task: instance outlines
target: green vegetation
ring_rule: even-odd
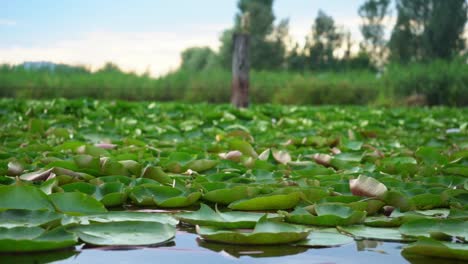
[[[255,71],[251,73],[251,102],[256,103],[310,104],[375,104],[395,106],[409,104],[427,104],[431,105],[444,104],[454,106],[468,106],[468,65],[461,60],[451,62],[437,61],[428,64],[416,63],[405,66],[393,64],[380,76],[370,71],[322,72],[318,73],[310,72],[299,73],[291,72],[273,72]],[[56,69],[53,73],[47,70],[33,71],[3,65],[0,69],[0,96],[20,98],[54,98],[58,97],[73,98],[86,97],[100,99],[150,100],[163,101],[196,102],[227,103],[230,99],[231,72],[220,69],[208,69],[196,72],[185,68],[157,79],[129,74],[116,70],[102,70],[92,74],[79,68],[75,71]],[[407,98],[416,95],[421,97],[419,101],[412,102]]]
[[[203,240],[233,244],[253,245],[288,244],[292,247],[326,247],[347,244],[356,239],[367,239],[413,243],[403,248],[403,256],[428,255],[443,258],[467,260],[468,132],[468,110],[451,108],[419,108],[317,107],[263,105],[241,110],[222,105],[164,103],[56,99],[48,101],[1,99],[0,104],[0,252],[26,252],[70,248],[81,243],[103,246],[156,245],[166,243],[176,236],[177,224],[196,225],[197,233]],[[128,207],[174,210],[175,214],[126,211]],[[182,208],[189,212],[175,211]]]

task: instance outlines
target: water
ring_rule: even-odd
[[[193,229],[185,229],[177,232],[176,238],[172,241],[157,247],[141,247],[129,248],[95,247],[78,246],[73,250],[34,254],[24,254],[18,255],[6,254],[0,255],[0,263],[4,264],[11,263],[19,264],[26,263],[58,263],[62,264],[77,263],[84,263],[88,264],[97,263],[125,264],[136,263],[188,263],[213,264],[236,263],[303,264],[310,264],[355,263],[362,264],[366,263],[379,264],[415,263],[419,264],[434,263],[458,263],[443,259],[412,258],[408,261],[400,253],[405,244],[365,240],[339,247],[329,248],[312,248],[289,246],[237,246],[205,242],[193,233]]]

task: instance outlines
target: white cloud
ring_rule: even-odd
[[[180,53],[186,48],[194,46],[208,46],[214,49],[218,49],[219,43],[218,38],[220,26],[213,26],[195,25],[190,29],[184,29],[183,31],[165,32],[94,32],[86,34],[79,38],[62,40],[46,46],[23,47],[19,46],[14,47],[0,48],[0,63],[12,63],[17,64],[27,61],[49,61],[59,63],[76,64],[89,66],[93,70],[101,67],[105,63],[110,61],[116,63],[124,70],[142,73],[149,69],[152,76],[159,76],[177,68],[180,63]]]
[[[14,26],[18,23],[16,21],[8,19],[0,19],[0,26]]]

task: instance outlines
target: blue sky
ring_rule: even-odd
[[[24,61],[35,61],[44,60],[65,63],[86,65],[94,69],[100,67],[107,61],[112,61],[120,65],[124,70],[142,72],[149,70],[154,77],[177,68],[180,62],[179,54],[184,49],[191,46],[209,46],[216,50],[219,46],[219,37],[222,31],[232,25],[234,16],[237,11],[236,0],[70,0],[0,0],[0,63],[20,63]],[[360,39],[359,28],[360,20],[356,12],[363,0],[275,0],[274,9],[277,19],[290,18],[290,32],[293,39],[302,42],[309,30],[319,9],[333,16],[336,22],[351,31],[354,39]]]

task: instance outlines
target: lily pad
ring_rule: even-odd
[[[0,209],[15,209],[38,210],[49,210],[53,211],[54,207],[46,195],[39,189],[32,186],[22,185],[12,185],[8,186],[0,186]]]
[[[326,229],[322,230],[312,231],[305,240],[295,244],[299,246],[316,247],[334,247],[343,245],[348,244],[354,242],[353,238],[349,236],[341,234],[334,229]]]
[[[255,196],[260,193],[260,189],[256,187],[242,186],[237,186],[230,188],[225,188],[208,191],[208,192],[204,194],[203,198],[204,200],[225,205],[227,205],[233,202],[247,198]]]
[[[55,212],[44,210],[34,210],[14,209],[10,209],[12,210],[7,210],[0,212],[0,227],[4,227],[8,228],[15,227],[31,227],[44,225],[51,222],[59,220],[63,217],[61,214]]]
[[[77,236],[67,232],[61,227],[48,231],[45,230],[39,227],[20,227],[6,228],[0,227],[0,252],[27,252],[40,251],[53,250],[71,247],[77,243]]]
[[[421,236],[432,237],[439,237],[445,235],[449,236],[460,237],[464,239],[468,238],[468,222],[462,220],[452,219],[419,219],[405,223],[400,227],[399,231],[406,236],[410,236],[417,237]]]
[[[83,225],[69,228],[68,230],[76,234],[83,241],[90,244],[103,246],[106,245],[118,246],[139,245],[149,245],[158,244],[166,242],[174,237],[176,231],[175,226],[168,224],[164,224],[156,222],[126,221],[120,222],[98,223],[87,225]]]
[[[95,214],[80,216],[66,216],[61,220],[62,225],[79,224],[83,225],[92,223],[96,222],[100,223],[117,222],[131,221],[152,222],[157,222],[165,224],[176,225],[180,222],[169,214],[157,213],[138,212],[126,211],[110,211],[110,212],[99,214]]]
[[[268,220],[264,216],[256,225],[253,231],[249,232],[234,231],[230,231],[209,227],[196,226],[197,233],[204,239],[208,241],[218,242],[231,244],[248,245],[262,245],[285,244],[296,242],[305,239],[310,232],[304,227]]]
[[[286,221],[293,223],[300,224],[314,225],[321,226],[330,226],[334,227],[340,225],[347,225],[358,224],[363,222],[366,216],[366,211],[357,211],[347,206],[335,204],[320,204],[315,206],[315,210],[318,215],[312,215],[306,210],[302,208],[298,208],[291,213],[286,215]]]
[[[186,193],[178,189],[167,186],[160,186],[148,184],[143,184],[133,188],[129,195],[133,202],[138,205],[142,205],[147,206],[154,205],[165,208],[169,208],[186,207],[196,202],[201,196],[201,192],[196,192]]]
[[[234,202],[228,205],[229,208],[235,210],[280,210],[289,209],[295,207],[299,203],[301,195],[299,192],[291,192],[293,193],[286,194],[272,195],[260,196],[249,199],[245,199]]]
[[[353,226],[340,226],[336,228],[343,233],[352,235],[356,239],[367,239],[376,240],[389,241],[402,242],[415,241],[415,239],[402,236],[402,235],[397,228],[385,228],[371,227],[359,225]]]
[[[208,206],[204,204],[200,204],[200,210],[193,212],[185,212],[174,215],[183,222],[188,224],[230,229],[241,228],[254,228],[255,225],[264,214],[262,213],[240,212],[233,211],[229,212],[223,212],[215,211]],[[268,215],[272,218],[278,218],[278,215]]]
[[[403,249],[402,253],[404,256],[409,255],[420,255],[432,257],[463,260],[466,261],[468,260],[468,244],[462,244],[438,241],[433,239],[427,238],[422,237],[416,242],[409,245]]]
[[[71,192],[69,193],[54,193],[49,196],[52,202],[58,211],[65,213],[78,215],[83,214],[88,214],[108,212],[104,205],[92,197],[86,194],[78,192]]]

